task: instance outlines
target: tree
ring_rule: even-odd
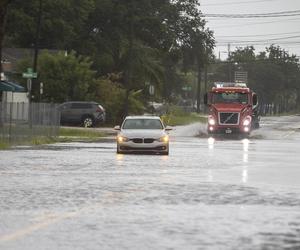
[[[232,53],[229,59],[231,64],[238,68],[248,72],[248,85],[257,92],[260,97],[261,103],[271,104],[272,103],[276,104],[281,111],[289,111],[300,105],[300,83],[299,78],[300,72],[299,65],[299,61],[295,55],[291,55],[279,46],[271,45],[264,51],[256,55],[254,47],[250,46],[243,48],[238,48]],[[219,64],[219,72],[215,76],[219,81],[224,79],[224,73],[226,70],[227,64]]]
[[[2,71],[2,49],[5,32],[6,24],[6,18],[8,9],[8,5],[13,1],[11,0],[1,0],[0,5],[0,74]]]
[[[79,39],[79,35],[85,28],[85,23],[87,19],[94,7],[94,0],[63,0],[57,1],[49,0],[29,0],[25,1],[21,0],[14,0],[12,3],[8,13],[7,28],[7,45],[13,45],[16,47],[31,48],[36,42],[36,31],[38,23],[39,12],[42,11],[42,17],[40,31],[40,47],[48,49],[69,50],[76,49],[75,46],[83,42]],[[42,10],[40,10],[40,1],[42,2]]]
[[[46,101],[56,102],[60,103],[66,101],[77,101],[86,100],[88,93],[89,88],[95,79],[94,80],[95,72],[91,68],[92,62],[86,57],[76,55],[75,52],[71,52],[68,56],[63,53],[61,53],[54,55],[47,53],[43,53],[39,58],[39,69],[40,75],[39,79],[44,85],[44,91],[43,100]]]

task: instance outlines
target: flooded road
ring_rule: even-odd
[[[116,155],[116,144],[111,140],[95,143],[63,143],[35,148],[26,147],[0,152],[0,249],[250,249],[300,249],[300,116],[263,119],[262,128],[254,132],[251,138],[242,140],[230,138],[224,139],[202,138],[198,136],[204,128],[199,124],[176,128],[171,134],[170,156],[146,155]]]

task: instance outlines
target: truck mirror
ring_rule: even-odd
[[[253,99],[252,103],[253,101],[253,106],[256,106],[258,103],[258,99],[256,94],[253,94]]]

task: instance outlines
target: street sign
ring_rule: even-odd
[[[235,76],[234,74],[235,78],[235,82],[243,82],[247,83],[248,77],[248,72],[246,71],[235,71]]]
[[[190,86],[184,86],[183,85],[182,90],[187,91],[191,91],[192,89],[192,87]]]
[[[154,85],[149,85],[149,93],[150,95],[154,95],[155,90]]]
[[[34,70],[31,68],[27,68],[27,72],[24,72],[22,75],[23,78],[29,78],[27,79],[37,78],[37,73],[32,71]]]

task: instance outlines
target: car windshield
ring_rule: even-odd
[[[248,102],[248,94],[246,93],[231,92],[229,93],[213,93],[212,99],[212,103],[216,104],[219,103],[234,103],[247,104]]]
[[[122,128],[125,129],[163,129],[163,126],[160,120],[158,119],[126,119],[124,123]]]

